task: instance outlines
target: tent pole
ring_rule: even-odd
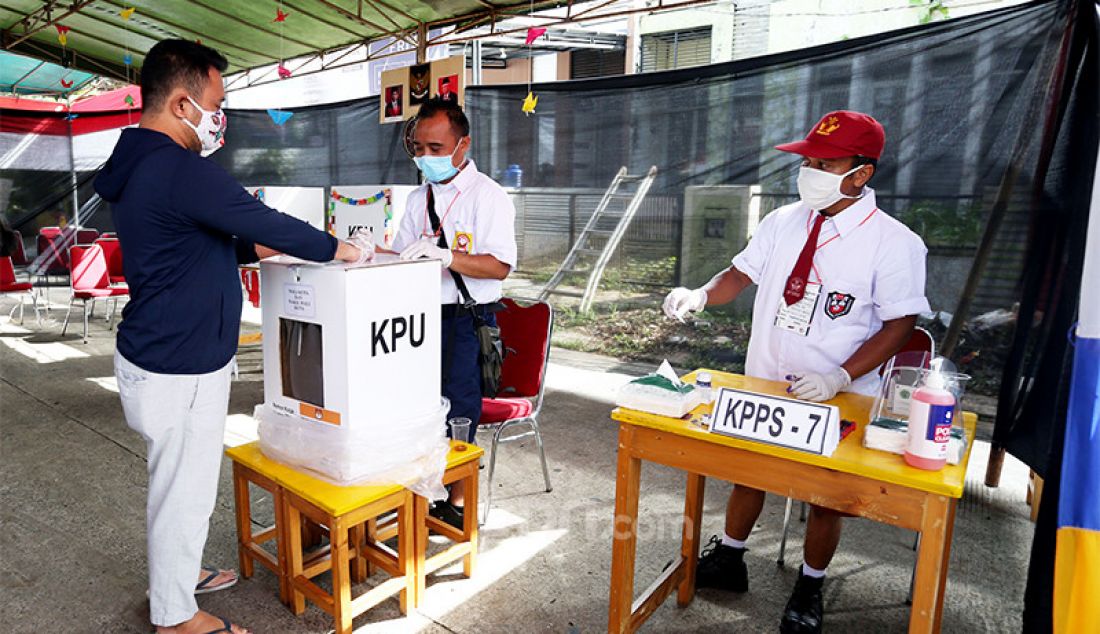
[[[427,48],[428,30],[426,22],[420,22],[417,26],[416,51],[416,64],[423,64],[427,62]]]
[[[82,228],[80,216],[80,212],[78,196],[78,184],[75,167],[75,157],[73,141],[73,128],[72,119],[68,117],[68,144],[70,164],[71,188],[73,212],[73,223],[77,229]]]
[[[481,85],[483,80],[482,75],[482,40],[476,38],[472,43],[472,85]]]

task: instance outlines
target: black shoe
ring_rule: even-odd
[[[800,572],[794,590],[786,606],[780,626],[780,633],[785,634],[818,634],[822,631],[823,617],[822,589],[824,578],[815,578],[804,575]]]
[[[461,531],[464,527],[464,508],[456,506],[447,501],[436,501],[433,506],[429,511],[430,516],[444,522]]]
[[[695,579],[696,587],[701,588],[714,588],[741,593],[748,591],[747,567],[743,560],[746,549],[733,547],[722,544],[720,539],[716,534],[710,540],[698,560]]]

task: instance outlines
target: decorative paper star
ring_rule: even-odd
[[[64,33],[59,33],[58,38],[59,43],[63,46],[63,47],[67,45],[67,35]]]
[[[286,18],[288,17],[289,13],[283,11],[279,8],[277,8],[277,15],[273,22],[285,22]]]
[[[523,101],[522,110],[525,114],[529,115],[534,113],[538,102],[538,97],[533,94],[533,92],[529,92]]]
[[[69,113],[71,114],[66,115],[65,119],[71,122],[72,121],[76,119],[79,115],[73,113]]]
[[[60,83],[63,87],[67,89],[72,87],[74,82],[71,80],[67,81],[61,78]]]
[[[282,64],[280,63],[278,66],[277,71],[280,78],[283,79],[289,78],[293,73]]]
[[[279,126],[283,125],[293,116],[292,112],[275,109],[267,109],[267,112],[275,124]]]
[[[547,32],[547,28],[543,27],[532,27],[527,30],[525,45],[529,46],[539,37],[543,35]]]
[[[131,66],[132,64],[132,56],[130,53],[126,53],[128,54],[125,54],[123,60],[125,65],[127,66]]]
[[[119,14],[123,19],[128,21],[132,16],[135,11],[135,7],[131,7],[121,10]]]
[[[135,103],[135,101],[132,95],[127,94],[125,98],[124,97],[124,101],[129,107],[134,107]]]

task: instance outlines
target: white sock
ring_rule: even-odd
[[[723,534],[721,541],[723,545],[739,549],[745,549],[745,541],[732,538],[727,534]]]
[[[802,565],[802,574],[808,577],[815,578],[823,578],[826,574],[826,570],[822,569],[820,570],[809,566],[805,561]]]

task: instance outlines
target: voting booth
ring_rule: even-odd
[[[446,453],[445,420],[449,405],[441,397],[440,358],[439,261],[400,261],[396,256],[380,254],[373,263],[358,266],[341,263],[316,264],[285,256],[266,259],[261,264],[264,371],[264,403],[257,408],[261,448],[270,458],[309,470],[337,484],[397,482],[408,485],[436,467],[441,470]]]

